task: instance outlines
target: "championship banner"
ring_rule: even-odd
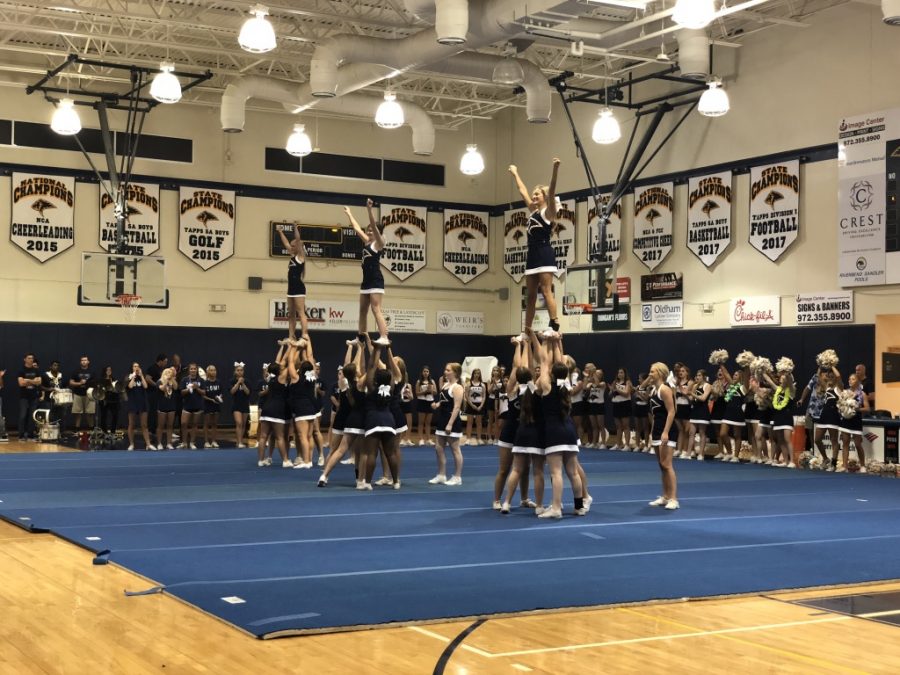
[[[399,279],[403,281],[426,266],[426,233],[427,207],[381,204],[382,235],[386,245],[381,256],[381,265]]]
[[[529,217],[529,212],[525,209],[513,209],[504,212],[503,230],[504,234],[504,251],[503,266],[505,271],[516,283],[520,283],[526,269],[527,255],[527,224]]]
[[[182,186],[179,192],[179,250],[205,271],[234,255],[235,204],[235,191],[218,191]]]
[[[635,190],[633,251],[640,261],[652,271],[666,258],[672,248],[672,230],[674,185],[671,181],[663,184],[645,186]]]
[[[592,262],[611,262],[618,261],[621,248],[621,227],[622,201],[617,202],[610,214],[606,229],[606,254],[601,256],[599,215],[592,199],[588,200],[588,252],[587,261]],[[604,207],[609,203],[611,195],[607,194],[600,197],[600,202]]]
[[[800,191],[799,160],[793,160],[782,163],[751,168],[750,187],[750,229],[749,240],[750,244],[773,262],[778,260],[787,248],[797,239],[799,230],[799,199]]]
[[[132,255],[145,256],[150,255],[159,250],[159,197],[160,189],[158,184],[130,183],[126,193],[126,206],[125,233],[127,250],[116,252]],[[99,242],[101,249],[108,252],[115,245],[117,231],[114,199],[102,187],[97,187],[100,191]]]
[[[559,278],[563,276],[570,265],[575,263],[575,220],[576,216],[575,211],[576,205],[575,200],[564,200],[557,212],[556,219],[552,225],[551,244],[555,252],[556,264],[558,271],[555,276]]]
[[[887,204],[896,209],[897,191],[897,173],[900,168],[900,124],[900,108],[843,118],[838,125],[838,280],[840,287],[852,287],[900,283],[900,223],[894,218],[892,223],[887,224]]]
[[[731,223],[732,177],[731,171],[690,178],[688,184],[688,211],[687,246],[701,261],[708,268],[712,266],[728,247],[731,241],[732,229]]]
[[[12,215],[10,227],[10,240],[24,251],[42,263],[74,246],[74,177],[27,174],[13,172],[12,177]]]
[[[444,240],[443,267],[465,284],[486,272],[489,266],[488,212],[474,212],[446,209],[444,213]]]

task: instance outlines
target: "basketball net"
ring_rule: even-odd
[[[121,294],[116,297],[116,301],[123,310],[128,321],[133,322],[135,321],[137,310],[139,309],[142,299],[141,295],[127,294]]]

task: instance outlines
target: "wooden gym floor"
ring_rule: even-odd
[[[900,673],[900,626],[884,622],[900,618],[900,604],[860,618],[795,604],[797,600],[852,594],[874,594],[900,591],[900,582],[688,602],[664,603],[491,619],[480,623],[466,621],[259,641],[165,594],[126,598],[122,590],[140,586],[136,576],[114,565],[93,566],[90,552],[48,534],[33,534],[0,521],[0,673],[35,674],[104,672],[117,673],[349,673],[420,674],[531,673],[551,675],[597,673],[774,673]],[[0,452],[57,451],[55,444],[0,445]],[[384,602],[391,602],[390,588],[384,588]]]

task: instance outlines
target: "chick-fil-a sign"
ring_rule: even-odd
[[[780,306],[780,296],[747,296],[730,299],[730,326],[744,326],[781,325]]]

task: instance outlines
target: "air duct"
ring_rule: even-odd
[[[681,29],[676,34],[679,47],[678,60],[679,68],[683,77],[705,80],[709,75],[710,69],[709,39],[704,29]]]
[[[900,0],[882,0],[883,23],[894,26],[900,26]]]
[[[469,20],[468,5],[468,0],[436,0],[435,27],[438,43],[446,45],[456,45],[465,43]]]

